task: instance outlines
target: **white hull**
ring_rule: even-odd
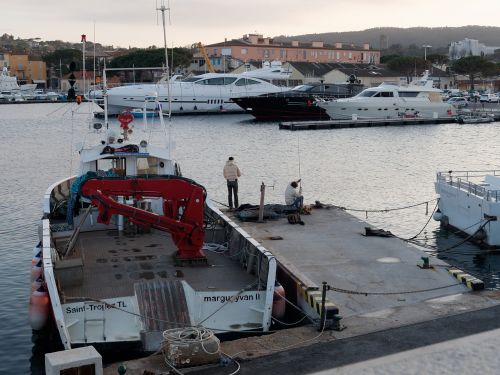
[[[494,176],[493,173],[499,173],[493,171],[491,175],[484,172],[442,172],[438,174],[435,184],[436,193],[439,194],[439,208],[443,216],[442,221],[443,225],[449,225],[469,235],[482,240],[488,245],[493,246],[500,246],[500,220],[486,222],[488,218],[500,218],[500,177]],[[477,233],[479,229],[481,232]]]

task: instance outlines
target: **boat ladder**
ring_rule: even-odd
[[[105,325],[106,317],[105,319],[106,304],[102,302],[88,301],[84,301],[84,340],[86,344],[88,339],[87,334],[87,325],[90,323],[91,326],[97,326],[101,321],[102,327],[102,337],[103,341],[106,341],[105,330]],[[92,317],[87,317],[87,311],[93,311]],[[102,312],[101,316],[95,316],[95,312]]]

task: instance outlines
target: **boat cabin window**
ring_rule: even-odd
[[[213,78],[205,79],[195,82],[196,84],[205,85],[228,85],[234,82],[237,79],[234,77],[216,77],[218,78]]]
[[[96,160],[96,171],[108,171],[111,169],[119,170],[122,171],[126,171],[126,159],[124,158],[104,158],[106,159],[102,159]]]
[[[256,84],[260,84],[260,82],[252,79],[244,78],[242,78],[237,81],[236,81],[235,85],[238,86],[243,86]]]
[[[372,96],[374,97],[393,97],[394,95],[392,91],[390,92],[385,92],[381,91],[383,92],[379,92],[375,95]]]
[[[142,158],[137,158],[137,176],[146,175],[154,175],[158,174],[158,159],[155,157],[146,157]]]
[[[399,93],[400,98],[401,97],[417,97],[419,93],[418,91],[415,92],[401,91]]]
[[[372,91],[366,90],[368,91],[363,91],[356,96],[361,97],[370,97],[374,96],[377,92],[376,91]]]

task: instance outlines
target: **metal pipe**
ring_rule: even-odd
[[[325,329],[326,315],[325,304],[326,298],[327,284],[324,280],[322,283],[322,294],[321,309],[320,320],[319,331],[323,331]]]
[[[264,220],[263,221],[264,213],[264,208],[265,190],[265,186],[264,182],[261,183],[260,192],[261,192],[260,199],[259,213],[258,222],[262,223]]]

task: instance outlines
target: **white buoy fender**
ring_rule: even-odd
[[[31,327],[35,330],[39,330],[43,328],[48,320],[50,303],[49,296],[47,291],[45,287],[41,286],[31,294],[29,306],[29,319]]]
[[[278,284],[277,284],[274,289],[273,299],[272,314],[273,317],[279,319],[284,317],[285,313],[286,306],[286,302],[284,298],[285,296],[285,291],[282,285]]]
[[[443,215],[441,211],[438,209],[433,215],[433,219],[436,221],[441,221],[443,219]]]

